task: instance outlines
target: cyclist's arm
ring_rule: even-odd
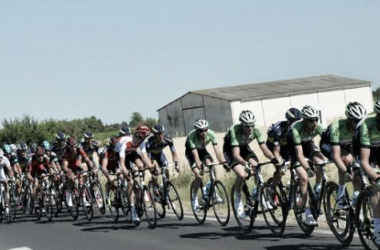
[[[213,144],[214,151],[219,162],[226,162],[225,158],[223,154],[220,150],[217,144],[215,144],[214,146]]]
[[[263,153],[265,157],[271,160],[275,157],[274,156],[270,150],[268,148],[264,142],[263,142],[259,144],[259,146]]]
[[[86,164],[89,169],[87,170],[95,170],[92,162],[87,155],[85,158],[84,156],[84,160]]]
[[[61,160],[63,161],[63,167],[62,165],[63,170],[65,173],[69,174],[70,170],[69,172],[68,163],[69,162],[65,159]]]
[[[191,150],[191,152],[193,155],[196,166],[199,169],[201,169],[202,163],[199,157],[199,156],[198,152],[196,148],[195,148]]]
[[[11,167],[10,165],[6,165],[6,167],[8,170],[9,175],[10,177],[14,177],[14,172]]]
[[[276,145],[275,145],[273,149],[272,155],[273,153],[274,157],[278,158],[276,157],[280,157],[280,148],[281,150],[280,146]]]
[[[247,164],[247,162],[241,157],[240,152],[240,147],[238,146],[233,146],[232,149],[232,154],[235,161],[240,164],[243,165]]]
[[[375,172],[373,171],[372,167],[371,167],[369,162],[370,152],[370,148],[361,147],[360,151],[361,165],[362,166],[364,170],[367,174],[372,180],[376,180],[377,179],[379,175]]]

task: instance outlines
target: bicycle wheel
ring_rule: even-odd
[[[237,196],[235,190],[235,185],[233,185],[231,189],[231,204],[234,216],[239,227],[245,232],[250,232],[253,228],[254,223],[255,219],[254,212],[254,206],[256,201],[253,200],[250,196],[246,196],[245,192],[242,191],[240,195],[242,204],[244,210],[244,214],[245,214],[244,218],[241,217],[238,212],[238,207],[235,207],[235,200],[237,204],[238,204],[236,200]]]
[[[174,186],[169,180],[166,185],[167,185],[167,189],[168,205],[168,209],[172,209],[178,219],[178,220],[182,220],[184,216],[183,206],[179,194],[177,190]]]
[[[217,180],[213,183],[213,188],[210,190],[214,214],[217,220],[222,226],[226,226],[228,224],[230,217],[230,207],[229,198],[225,187],[221,181]]]
[[[314,230],[315,226],[311,226],[306,224],[305,207],[302,200],[302,192],[301,187],[299,184],[299,182],[295,182],[293,190],[293,196],[292,194],[293,200],[293,209],[297,223],[302,231],[305,233],[303,234],[310,235]]]
[[[17,211],[18,204],[16,195],[15,194],[15,190],[13,189],[11,193],[10,191],[10,207],[11,215],[11,219],[14,220],[16,219]]]
[[[77,188],[73,188],[72,194],[72,207],[68,206],[70,204],[67,204],[69,210],[74,220],[78,220],[77,219],[79,215],[79,194]]]
[[[340,242],[345,246],[349,245],[352,241],[355,229],[353,212],[351,208],[345,210],[338,207],[338,185],[330,183],[327,187],[325,207],[325,215],[327,223],[335,236],[338,240]],[[349,203],[349,199],[345,202]],[[345,191],[347,196],[347,191]]]
[[[281,236],[285,230],[286,220],[286,211],[285,213],[286,208],[282,201],[282,198],[277,189],[273,188],[270,184],[265,183],[262,189],[260,203],[261,209],[263,213],[264,219],[271,232],[277,236]]]
[[[373,209],[371,204],[371,200],[372,192],[368,190],[362,190],[359,195],[357,199],[355,218],[359,237],[362,244],[366,250],[379,249],[380,247],[375,242],[373,238],[374,225],[373,220],[374,222],[374,216]]]
[[[153,229],[156,227],[157,223],[157,214],[155,204],[153,200],[153,198],[150,192],[148,187],[144,186],[143,191],[143,198],[142,196],[143,204],[143,209],[148,222],[150,228]]]
[[[4,209],[3,204],[0,203],[0,224],[2,222],[3,218]]]
[[[119,216],[119,210],[117,198],[117,194],[115,190],[113,189],[111,189],[109,193],[109,204],[107,205],[110,212],[112,218],[115,223],[118,222]]]
[[[99,181],[97,180],[96,180],[92,187],[93,195],[93,201],[95,206],[101,214],[105,214],[105,201],[102,189],[102,187]]]
[[[45,215],[49,222],[50,220],[51,222],[54,212],[52,201],[53,198],[54,200],[54,196],[52,195],[44,194],[43,202],[43,206],[45,209]]]
[[[191,207],[195,218],[199,224],[203,224],[206,218],[208,208],[206,202],[203,198],[202,189],[203,191],[203,183],[201,182],[197,192],[195,192],[194,185],[194,180],[191,184],[190,193]]]
[[[93,202],[91,194],[89,189],[87,185],[83,185],[81,191],[82,191],[81,194],[82,203],[81,201],[83,211],[84,211],[85,216],[89,222],[90,221],[91,221],[93,217]]]
[[[155,203],[157,214],[157,216],[161,219],[165,217],[166,213],[166,209],[164,205],[163,204],[163,192],[162,188],[158,185],[154,185],[152,181],[151,180],[148,184],[148,186],[152,195],[153,195],[153,199]]]

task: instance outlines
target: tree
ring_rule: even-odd
[[[144,123],[150,127],[152,127],[156,124],[158,123],[156,119],[149,117],[147,118],[146,118]]]
[[[132,128],[134,128],[137,124],[145,122],[144,121],[144,120],[142,116],[139,112],[133,112],[131,118],[131,122],[130,120],[129,126]]]
[[[379,87],[374,91],[372,92],[373,96],[373,99],[376,100],[380,98],[380,87]]]

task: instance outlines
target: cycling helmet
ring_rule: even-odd
[[[296,108],[291,108],[287,110],[285,116],[288,121],[291,120],[299,120],[303,117],[301,117],[301,112]]]
[[[71,136],[72,137],[68,137],[66,140],[66,142],[67,146],[72,147],[76,147],[77,145],[77,141],[75,137]]]
[[[164,127],[163,125],[157,124],[153,126],[152,129],[152,130],[154,134],[159,133],[164,133],[165,128]]]
[[[65,141],[66,139],[66,137],[65,133],[64,133],[61,131],[57,133],[56,136],[56,140],[59,141]]]
[[[197,119],[195,120],[193,125],[195,129],[199,130],[203,130],[208,129],[209,123],[204,119]]]
[[[119,136],[128,135],[130,135],[131,134],[130,129],[129,127],[122,127],[119,131]]]
[[[150,130],[148,126],[144,125],[141,125],[137,127],[135,131],[135,135],[141,138],[145,138],[149,136],[150,134]]]
[[[4,153],[2,149],[0,149],[0,157],[3,157],[4,155]]]
[[[20,141],[19,145],[19,149],[23,151],[27,151],[28,147],[24,141]]]
[[[87,139],[93,139],[94,137],[93,133],[89,132],[85,132],[87,133],[84,133],[84,138]]]
[[[347,117],[347,118],[355,120],[361,120],[367,116],[367,114],[366,110],[360,103],[356,102],[350,102],[346,107],[345,114]]]
[[[307,105],[302,108],[301,113],[302,118],[307,118],[305,119],[312,118],[318,118],[319,116],[319,111],[315,108],[311,106]]]
[[[41,146],[37,146],[36,150],[36,154],[39,156],[40,156],[44,155],[45,151],[45,149]]]
[[[116,137],[111,137],[109,140],[109,144],[111,147],[115,147],[118,141]]]
[[[36,151],[37,146],[38,146],[36,142],[31,142],[29,145],[29,146],[31,153],[35,153]]]
[[[10,145],[6,144],[5,145],[4,143],[3,148],[5,154],[10,154],[12,151]]]
[[[44,142],[40,145],[47,151],[51,151],[51,146],[49,142],[47,141],[42,141]]]
[[[380,113],[380,99],[377,99],[379,100],[375,101],[374,105],[374,109],[376,113]]]
[[[247,125],[254,125],[256,121],[256,117],[255,116],[251,111],[247,110],[243,110],[240,114],[239,116],[239,120],[242,124]]]
[[[11,151],[14,153],[18,152],[17,151],[17,146],[14,144],[10,144]]]

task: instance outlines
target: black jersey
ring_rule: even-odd
[[[146,143],[146,149],[149,153],[158,154],[166,147],[169,146],[171,152],[175,152],[175,149],[173,141],[171,137],[166,135],[164,135],[164,137],[163,141],[159,143],[156,141],[154,136],[153,136],[149,138],[148,139]]]

